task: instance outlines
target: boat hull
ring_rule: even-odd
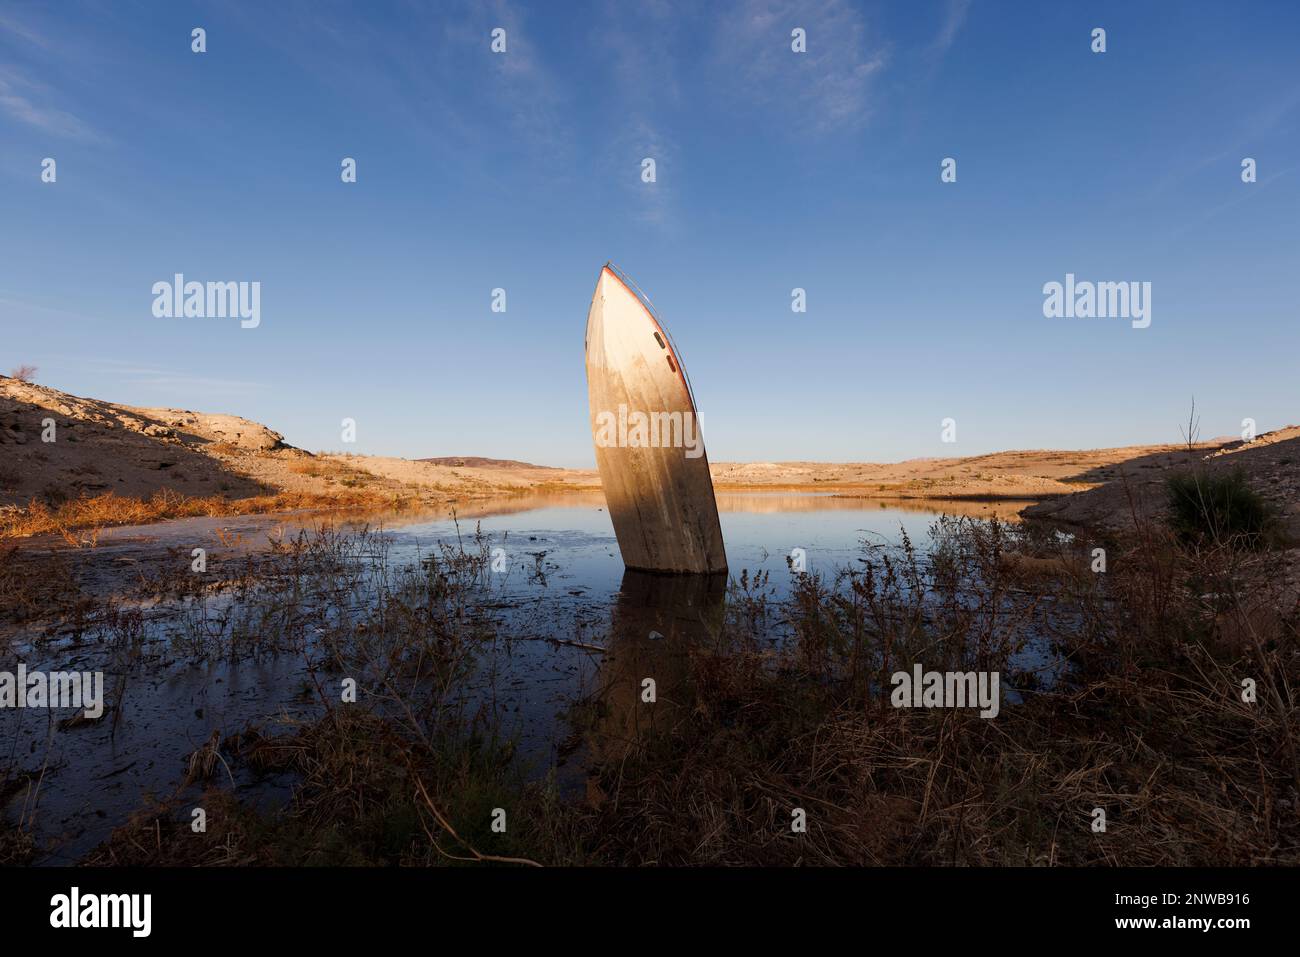
[[[663,328],[641,297],[608,265],[601,272],[589,312],[586,343],[586,367],[595,454],[610,515],[626,568],[638,570],[677,573],[713,573],[726,571],[726,558],[712,481],[693,400],[680,359]]]

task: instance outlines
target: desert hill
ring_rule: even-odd
[[[77,499],[109,495],[140,501],[161,495],[206,501],[209,513],[220,509],[220,502],[243,503],[250,509],[378,503],[400,498],[428,503],[506,493],[560,484],[578,473],[518,463],[497,467],[467,463],[464,467],[386,457],[311,453],[285,444],[282,434],[238,416],[168,408],[142,408],[77,396],[46,386],[0,375],[0,513],[14,514],[36,501],[52,508]]]
[[[130,500],[168,499],[142,520],[187,514],[405,502],[431,504],[537,491],[599,490],[599,475],[593,470],[552,468],[514,460],[469,456],[417,459],[310,452],[290,446],[271,428],[237,416],[168,408],[143,408],[75,396],[46,386],[0,375],[0,533],[22,527],[15,521],[36,503],[47,508],[108,494]],[[1212,470],[1244,467],[1253,485],[1294,525],[1300,525],[1300,427],[1292,426],[1261,435],[1249,445],[1233,439],[1075,451],[1047,450],[1007,451],[967,457],[925,458],[896,463],[759,462],[710,464],[715,486],[720,492],[749,490],[805,492],[887,499],[1031,502],[1024,515],[1080,525],[1122,526],[1133,498],[1144,515],[1162,507],[1161,487],[1167,474],[1201,463]],[[52,422],[54,442],[41,440]],[[191,503],[179,511],[173,499]]]

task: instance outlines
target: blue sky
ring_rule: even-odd
[[[1236,434],[1249,416],[1264,430],[1300,421],[1300,7],[1293,3],[730,2],[498,3],[0,3],[0,365],[37,364],[41,383],[129,404],[233,412],[267,423],[300,447],[410,456],[477,454],[580,467],[593,463],[582,353],[585,314],[601,264],[612,258],[650,295],[687,359],[712,460],[884,460],[1038,447],[1070,448],[1177,440],[1194,395],[1205,435]],[[155,318],[151,286],[180,272],[189,279],[262,283],[261,326],[243,330],[236,319]],[[1152,323],[1043,317],[1043,283],[1079,279],[1152,283]],[[357,159],[358,183],[340,182],[342,157]],[[342,418],[357,420],[356,445],[340,443]],[[42,158],[57,159],[57,183],[40,182]],[[944,157],[957,159],[957,183],[939,182]],[[807,289],[807,313],[791,313],[792,288]],[[1092,28],[1107,29],[1107,52],[1090,52]],[[190,52],[193,27],[207,30],[207,53]],[[641,183],[642,158],[656,158],[657,183]],[[793,28],[807,30],[807,54],[790,51]],[[1241,182],[1242,158],[1257,160],[1258,182]],[[957,443],[940,442],[943,418],[957,420]],[[507,312],[490,311],[492,288],[506,289]],[[488,48],[496,26],[507,30],[507,53]]]

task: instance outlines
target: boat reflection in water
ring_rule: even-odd
[[[704,646],[721,632],[725,613],[726,575],[668,575],[626,570],[612,611],[611,626],[598,677],[598,690],[590,702],[589,753],[592,769],[654,746],[691,715],[694,693],[691,680],[691,650]]]

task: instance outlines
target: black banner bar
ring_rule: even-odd
[[[0,906],[7,943],[35,937],[90,937],[235,944],[282,939],[297,944],[369,941],[436,928],[490,933],[494,942],[515,937],[533,944],[552,935],[603,929],[639,934],[678,920],[723,929],[740,939],[788,930],[816,933],[854,922],[859,935],[923,926],[928,942],[969,937],[970,932],[1055,934],[1055,939],[1150,937],[1183,940],[1194,934],[1231,944],[1236,934],[1289,927],[1284,910],[1293,899],[1294,875],[1290,870],[1142,869],[1107,870],[965,869],[604,870],[458,867],[436,869],[136,870],[49,868],[0,870]]]

